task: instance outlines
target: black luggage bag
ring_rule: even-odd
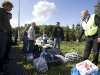
[[[61,59],[53,55],[52,59],[51,60],[47,60],[48,67],[51,68],[53,66],[60,66],[62,62],[61,63]]]
[[[60,58],[55,56],[56,55],[53,55],[48,53],[44,54],[46,53],[40,55],[44,58],[45,58],[45,59],[47,62],[49,68],[51,68],[53,66],[60,66],[61,64],[62,63]]]
[[[43,48],[38,46],[39,45],[34,45],[34,50],[33,51],[34,55],[34,59],[40,57],[40,55],[42,51],[41,49]]]

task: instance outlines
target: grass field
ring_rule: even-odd
[[[48,72],[44,73],[40,73],[36,70],[35,70],[33,65],[32,62],[28,62],[25,60],[24,60],[20,62],[22,64],[25,69],[27,73],[27,75],[70,75],[70,71],[72,67],[73,68],[76,64],[77,62],[78,64],[78,61],[74,62],[69,62],[65,63],[60,66],[58,66],[50,68]],[[73,49],[77,52],[82,56],[83,56],[84,48],[85,44],[82,42],[78,43],[72,42],[66,42],[64,40],[61,44],[61,50],[64,54],[68,52]],[[14,46],[20,56],[22,47],[22,41],[19,45],[15,46]],[[93,54],[91,52],[89,59],[91,62],[92,60]],[[100,68],[100,61],[98,67]]]

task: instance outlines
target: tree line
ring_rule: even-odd
[[[65,26],[60,26],[63,28],[64,34],[64,38],[65,36],[64,40],[67,41],[75,41],[79,33],[80,33],[81,25],[79,23],[75,25],[73,24],[71,28],[67,25]],[[56,25],[38,25],[33,28],[35,28],[36,38],[38,37],[42,37],[44,30],[46,32],[48,37],[50,38],[52,36],[52,32],[55,26]],[[25,26],[21,26],[20,29],[20,39],[22,39],[21,32],[26,28],[24,27],[29,27],[32,25],[30,24],[25,24]],[[17,32],[18,34],[18,27],[14,28],[13,28],[12,32],[13,30],[13,36],[18,35]],[[83,40],[85,40],[85,36],[83,36],[81,40],[85,41]]]

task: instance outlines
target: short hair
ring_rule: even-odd
[[[32,22],[31,25],[33,24],[37,24],[34,22]]]
[[[60,24],[60,22],[55,22],[58,24]]]
[[[28,29],[28,27],[25,27],[25,29]]]
[[[12,3],[9,1],[3,1],[1,5],[2,7],[7,6],[11,5],[9,6],[14,7]]]
[[[44,33],[46,34],[45,30]]]

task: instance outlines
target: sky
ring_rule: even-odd
[[[37,25],[44,25],[42,24],[47,25],[54,25],[57,23],[55,22],[60,22],[60,26],[64,26],[68,25],[70,28],[72,25],[73,24],[77,25],[75,24],[79,23],[81,24],[82,19],[80,15],[81,11],[86,9],[87,10],[88,10],[90,14],[94,14],[94,6],[97,4],[98,0],[9,0],[9,1],[13,3],[14,7],[11,11],[12,15],[12,20],[11,18],[10,22],[13,28],[18,26],[18,15],[19,5],[19,1],[20,1],[20,26],[24,26],[26,24],[30,24],[32,22],[36,22]],[[4,2],[2,1],[4,0],[0,0],[0,3]]]

